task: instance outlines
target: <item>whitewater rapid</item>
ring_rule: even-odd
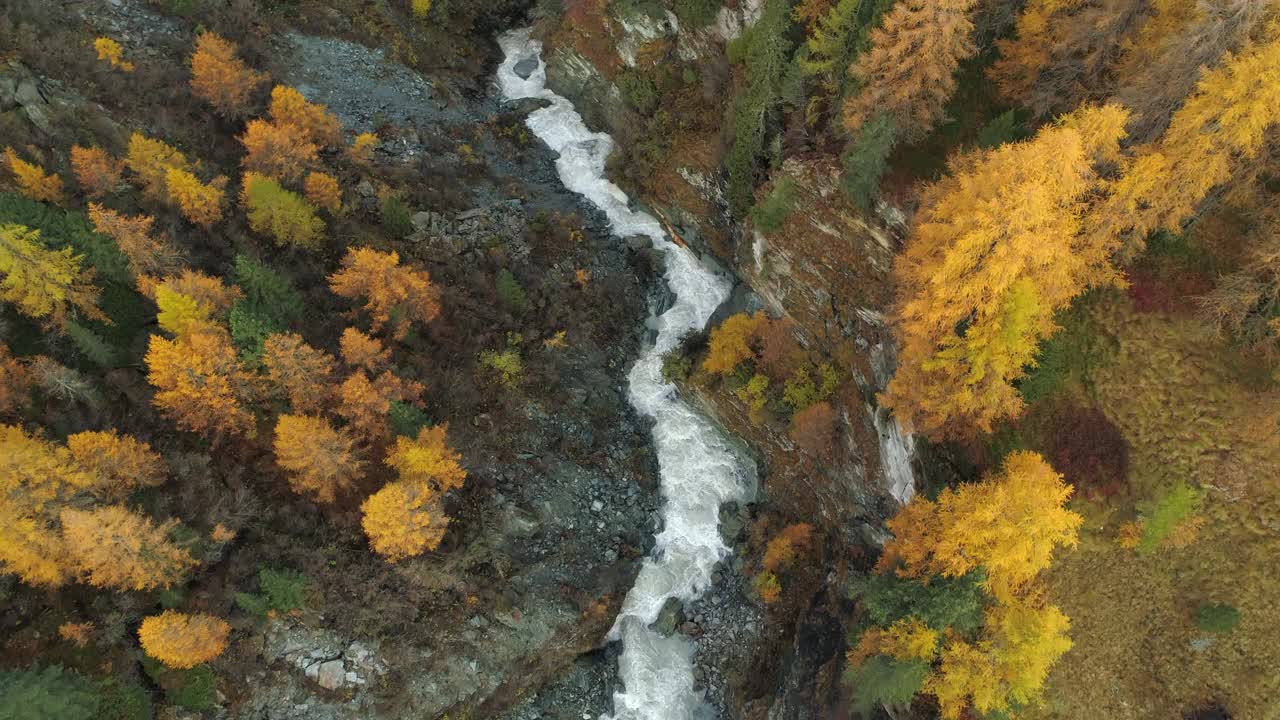
[[[671,307],[650,321],[657,334],[653,345],[644,351],[629,374],[629,398],[636,410],[654,419],[653,435],[660,474],[664,526],[625,601],[608,638],[624,643],[618,670],[625,689],[614,694],[614,713],[600,720],[692,720],[710,715],[701,693],[694,690],[692,641],[677,633],[665,638],[649,628],[668,599],[694,600],[709,586],[714,566],[730,552],[719,534],[719,508],[725,503],[745,499],[748,475],[741,459],[714,425],[678,399],[674,388],[661,379],[662,355],[675,347],[685,333],[702,329],[731,292],[731,280],[704,265],[692,252],[669,241],[661,224],[649,214],[631,209],[629,198],[605,177],[605,163],[614,145],[608,134],[591,132],[568,100],[548,90],[540,42],[531,39],[528,29],[502,35],[500,42],[505,58],[498,71],[499,86],[508,99],[541,98],[551,104],[528,115],[527,126],[559,155],[556,165],[562,183],[604,211],[617,237],[645,235],[666,255],[666,283],[676,297]],[[539,66],[524,80],[514,71],[517,63],[535,58]]]

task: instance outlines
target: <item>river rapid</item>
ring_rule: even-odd
[[[661,378],[662,355],[675,347],[685,334],[703,329],[716,309],[729,297],[733,280],[702,263],[693,252],[670,241],[660,224],[652,215],[632,209],[628,196],[605,178],[605,164],[614,144],[608,134],[591,132],[568,100],[547,89],[541,44],[526,29],[507,33],[498,40],[505,56],[496,77],[506,99],[539,98],[550,104],[528,115],[527,126],[559,156],[555,166],[564,185],[604,211],[617,237],[647,236],[666,257],[665,281],[676,298],[669,308],[649,321],[656,334],[653,345],[644,350],[629,374],[629,399],[638,412],[654,420],[652,434],[660,471],[663,527],[608,636],[623,644],[618,670],[624,689],[615,693],[613,715],[603,715],[600,720],[690,720],[714,716],[693,684],[693,642],[678,633],[665,638],[649,627],[670,597],[687,602],[700,596],[710,583],[714,566],[730,552],[718,530],[720,505],[746,499],[750,477],[742,459],[715,425],[677,397],[675,388]],[[537,67],[525,80],[515,70],[516,65],[536,58]]]

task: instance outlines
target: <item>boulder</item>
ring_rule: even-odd
[[[539,60],[537,56],[530,56],[522,59],[514,65],[513,70],[516,75],[525,80],[529,79],[538,68],[540,64]]]

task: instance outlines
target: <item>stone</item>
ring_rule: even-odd
[[[23,110],[30,122],[37,128],[46,134],[52,134],[53,129],[46,113],[38,105],[23,105]]]
[[[27,78],[19,82],[14,97],[17,103],[24,106],[31,105],[45,104],[45,100],[40,93],[37,85],[34,79]]]
[[[376,194],[376,190],[370,181],[366,179],[361,181],[355,188],[356,192],[363,197],[370,198]]]
[[[638,252],[652,247],[652,240],[648,236],[640,235],[635,235],[625,239],[625,243],[630,250],[634,252]]]
[[[412,215],[411,220],[411,224],[416,232],[423,233],[429,231],[432,225],[433,213],[426,211],[421,211]]]
[[[600,512],[603,508],[603,503],[598,500],[591,502],[591,508],[593,512]]]
[[[528,56],[517,62],[513,67],[513,72],[522,79],[528,80],[538,68],[540,64],[539,60],[537,56]]]
[[[683,613],[683,607],[681,601],[677,598],[669,598],[664,604],[657,617],[651,626],[656,632],[665,637],[672,635],[679,624]]]
[[[346,673],[343,661],[339,659],[323,662],[319,667],[317,673],[317,681],[320,686],[329,690],[336,690],[344,684],[346,679]]]

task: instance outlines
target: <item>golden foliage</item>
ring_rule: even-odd
[[[886,545],[880,568],[889,569],[901,562],[900,575],[911,577],[938,575],[957,578],[981,566],[988,573],[983,587],[1003,602],[1023,589],[1038,573],[1048,567],[1056,546],[1074,547],[1083,518],[1064,506],[1074,490],[1036,453],[1021,451],[1006,456],[1001,472],[980,482],[942,491],[936,502],[916,496],[887,524],[896,537]]]
[[[777,602],[781,595],[782,588],[779,580],[775,573],[766,571],[759,574],[754,578],[753,583],[755,589],[761,601],[767,605],[771,605]]]
[[[318,147],[309,140],[305,131],[302,127],[291,122],[269,122],[259,119],[249,121],[244,134],[239,139],[247,152],[241,163],[247,171],[277,179],[289,181],[297,179],[308,167],[317,161]]]
[[[751,346],[758,340],[761,329],[767,318],[763,311],[758,311],[753,315],[739,313],[731,316],[711,332],[709,340],[709,352],[703,363],[703,369],[708,372],[724,375],[731,374],[739,364],[754,357],[755,353]]]
[[[154,218],[144,215],[127,217],[96,203],[89,203],[89,216],[97,232],[111,237],[121,251],[128,259],[134,275],[138,277],[161,277],[174,274],[182,269],[183,261],[180,252],[168,240],[151,235]]]
[[[1050,667],[1073,645],[1067,634],[1071,621],[1055,606],[1040,607],[1017,602],[1012,604],[1000,604],[988,611],[983,636],[976,644],[954,639],[943,649],[940,670],[926,681],[925,689],[938,697],[943,719],[954,720],[964,717],[969,706],[981,714],[1004,711],[1037,701]]]
[[[86,647],[89,643],[95,628],[94,624],[90,622],[76,623],[67,622],[59,626],[58,631],[59,636],[63,639],[73,643],[80,648]]]
[[[217,523],[211,531],[210,536],[213,542],[223,544],[232,542],[237,536],[236,531],[228,528],[222,523]]]
[[[375,331],[391,324],[393,338],[402,339],[413,322],[429,323],[439,314],[438,292],[431,282],[429,274],[424,270],[400,265],[399,255],[395,252],[384,253],[368,248],[351,248],[343,260],[341,269],[329,277],[330,288],[337,295],[352,299],[363,297]]]
[[[294,413],[315,413],[323,409],[332,397],[331,380],[335,364],[334,360],[329,354],[311,347],[298,334],[272,334],[264,340],[262,361],[267,368],[269,381],[287,397]]]
[[[177,521],[155,526],[148,518],[115,504],[87,511],[65,508],[60,515],[63,538],[68,552],[73,556],[78,570],[88,583],[96,587],[123,590],[145,591],[176,583],[188,568],[197,563],[186,551],[169,541],[168,536]]]
[[[372,373],[378,372],[389,367],[391,361],[390,352],[381,341],[368,335],[353,327],[349,327],[344,330],[340,340],[340,349],[343,360],[347,365],[353,368],[362,368]]]
[[[336,147],[342,144],[342,127],[340,121],[326,110],[324,105],[309,102],[294,88],[278,84],[271,92],[270,116],[276,124],[295,124],[309,142],[322,147]]]
[[[133,63],[123,59],[123,50],[119,43],[110,37],[100,37],[95,39],[93,44],[99,60],[108,63],[114,68],[127,72],[132,72],[135,68]]]
[[[1122,524],[1117,531],[1117,542],[1120,547],[1127,549],[1133,549],[1137,548],[1143,535],[1143,527],[1141,521],[1129,521]]]
[[[1130,233],[1125,255],[1132,256],[1141,250],[1147,234],[1160,228],[1179,233],[1183,222],[1192,217],[1210,190],[1228,180],[1242,159],[1254,157],[1262,148],[1266,130],[1280,120],[1280,84],[1271,81],[1280,71],[1280,39],[1250,48],[1238,55],[1226,54],[1220,66],[1204,72],[1194,92],[1173,116],[1169,128],[1157,143],[1140,148],[1136,156],[1128,162],[1107,198],[1089,214],[1089,233],[1118,244],[1125,233]]]
[[[943,118],[943,107],[956,88],[955,72],[961,61],[971,57],[978,50],[972,40],[973,26],[971,15],[976,4],[975,0],[912,0],[898,3],[883,17],[881,25],[870,33],[870,48],[858,58],[851,69],[862,81],[862,89],[847,100],[844,109],[844,125],[855,136],[863,125],[876,114],[885,113],[892,117],[900,133],[906,138],[920,138]]]
[[[17,183],[22,194],[31,199],[38,201],[59,204],[63,201],[63,181],[58,175],[45,172],[40,165],[23,161],[11,147],[6,147],[4,153],[5,160]]]
[[[125,160],[126,166],[138,177],[145,195],[152,200],[158,202],[165,202],[168,197],[168,179],[170,170],[175,169],[191,172],[192,166],[183,153],[162,141],[150,139],[135,131],[131,136]]]
[[[92,284],[92,271],[80,269],[82,257],[73,254],[71,248],[51,250],[44,248],[39,231],[19,225],[0,225],[0,300],[14,303],[22,314],[37,319],[47,319],[56,324],[61,324],[66,318],[70,307],[74,307],[93,319],[107,320],[96,306],[98,291]]]
[[[325,225],[315,214],[315,209],[299,196],[285,189],[272,178],[250,172],[244,175],[241,199],[246,211],[250,227],[254,232],[270,235],[280,245],[294,245],[307,249],[319,249]]]
[[[73,569],[57,527],[57,511],[75,496],[91,491],[98,481],[76,462],[67,449],[28,434],[16,426],[0,425],[0,571],[17,574],[23,582],[34,586],[57,587],[69,580]]]
[[[160,614],[144,618],[138,632],[139,639],[146,654],[172,668],[187,669],[215,659],[224,651],[231,627],[219,618],[204,614],[186,614],[169,610]]]
[[[225,330],[212,324],[202,323],[190,327],[176,339],[170,340],[158,335],[152,335],[146,357],[149,381],[157,390],[152,403],[172,418],[180,428],[213,436],[252,434],[254,426],[253,416],[247,408],[255,397],[256,379],[240,366],[238,354]]]
[[[424,389],[417,383],[403,380],[386,370],[372,382],[364,370],[357,370],[338,389],[339,406],[336,412],[347,421],[349,429],[368,442],[379,442],[386,439],[391,433],[388,417],[392,401],[408,402],[416,399]]]
[[[352,144],[348,150],[348,157],[354,163],[361,165],[368,165],[372,159],[372,154],[378,145],[378,139],[376,135],[367,132],[359,134],[355,137]]]
[[[426,484],[441,493],[463,486],[467,473],[460,465],[461,455],[450,448],[447,443],[447,425],[439,425],[434,427],[422,428],[416,438],[398,437],[393,448],[389,451],[385,463],[396,470],[401,481]]]
[[[1082,231],[1080,217],[1098,180],[1093,163],[1115,156],[1127,114],[1121,108],[1110,106],[1082,110],[1043,130],[1032,140],[954,158],[951,175],[925,190],[906,251],[896,260],[895,271],[900,287],[896,327],[901,342],[900,365],[882,400],[909,426],[935,437],[964,437],[1022,411],[1022,398],[1012,384],[1034,359],[1038,343],[1056,332],[1053,314],[1090,286],[1119,282],[1108,260],[1108,242]]]
[[[155,287],[155,299],[158,307],[157,322],[162,329],[176,336],[181,335],[194,326],[207,324],[210,319],[212,308],[207,305],[202,305],[189,296],[175,292],[168,287],[162,285]]]
[[[77,181],[89,198],[101,198],[115,191],[121,184],[124,165],[123,161],[114,157],[98,146],[87,148],[75,144],[70,151],[70,162]]]
[[[355,440],[343,430],[335,428],[323,418],[312,416],[281,415],[277,421],[274,447],[277,464],[288,472],[290,485],[294,492],[303,495],[314,495],[317,500],[324,503],[333,503],[337,492],[348,489],[360,476],[364,466],[355,449]]]
[[[412,0],[412,10],[414,15],[419,18],[426,18],[432,6],[432,0]]]
[[[186,296],[194,300],[200,305],[207,308],[212,316],[220,316],[228,311],[243,294],[239,287],[226,285],[222,279],[208,275],[202,272],[186,269],[176,276],[166,278],[156,287],[163,287],[175,293]]]
[[[314,205],[335,213],[342,209],[342,193],[337,179],[331,175],[321,172],[310,172],[305,179],[304,186],[304,192],[308,200]]]
[[[389,483],[362,503],[362,525],[373,549],[392,563],[437,548],[450,521],[436,500],[436,494],[425,482],[397,481]]]
[[[762,562],[765,569],[775,572],[791,564],[794,560],[798,551],[808,550],[813,528],[809,523],[796,523],[786,527],[775,537],[769,541]]]
[[[237,46],[212,32],[205,32],[197,37],[195,51],[190,60],[192,74],[191,87],[193,94],[209,103],[221,114],[232,117],[245,114],[249,99],[253,92],[268,79],[267,74],[255,71],[236,56]]]
[[[891,656],[902,661],[918,660],[931,662],[938,657],[941,634],[937,631],[930,628],[915,617],[895,621],[888,629],[876,634],[879,653]]]
[[[193,223],[207,229],[222,218],[225,195],[225,178],[218,178],[208,184],[202,183],[196,176],[185,170],[171,167],[166,174],[169,199],[177,204],[184,218]]]
[[[114,431],[86,431],[73,434],[67,437],[66,444],[71,457],[86,471],[96,478],[94,491],[98,496],[115,501],[121,500],[139,487],[150,487],[162,484],[165,480],[166,468],[159,455],[151,449],[150,445],[127,435],[120,435]]]

